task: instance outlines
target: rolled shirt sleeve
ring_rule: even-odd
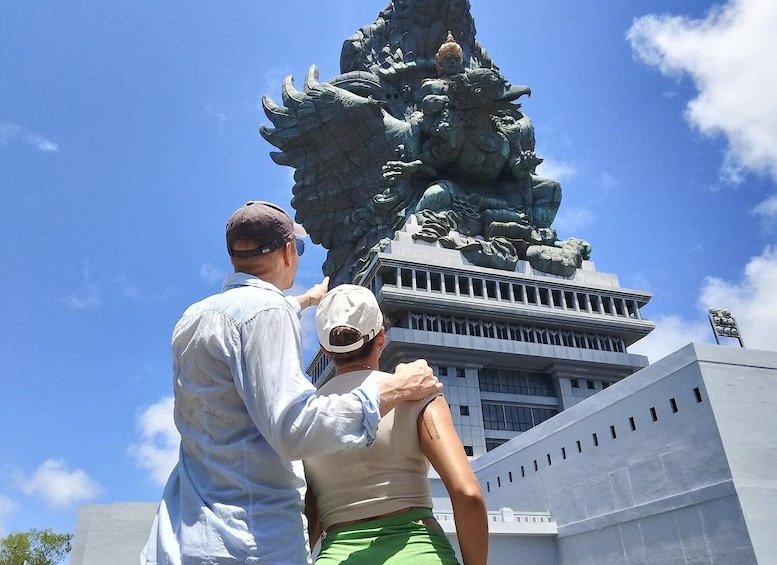
[[[301,345],[298,320],[299,308],[295,300],[258,312],[256,316],[241,326],[235,336],[235,364],[233,371],[237,388],[258,430],[270,445],[281,455],[291,460],[330,453],[348,446],[370,445],[374,441],[380,417],[379,410],[380,401],[377,386],[369,385],[345,394],[317,397],[315,388],[301,371]]]

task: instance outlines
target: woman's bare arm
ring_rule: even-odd
[[[443,396],[439,396],[427,405],[419,420],[419,436],[421,449],[440,476],[450,496],[454,512],[457,535],[461,549],[464,565],[486,565],[488,550],[488,526],[486,506],[480,485],[475,476],[453,424],[449,407]]]
[[[322,535],[322,528],[320,518],[317,507],[317,502],[315,496],[308,486],[306,493],[305,500],[305,514],[308,524],[308,531],[310,550],[312,552]]]

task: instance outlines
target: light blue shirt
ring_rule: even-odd
[[[174,368],[175,422],[181,436],[180,459],[168,480],[141,563],[150,565],[299,564],[310,563],[305,522],[302,514],[305,485],[300,458],[328,454],[350,446],[366,446],[375,439],[379,418],[379,394],[376,386],[363,386],[347,394],[319,397],[301,370],[300,309],[296,299],[288,299],[276,287],[251,275],[237,273],[227,276],[222,292],[188,307],[173,331],[172,350]]]

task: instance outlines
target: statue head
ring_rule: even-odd
[[[439,76],[454,74],[463,71],[463,51],[461,47],[455,40],[451,32],[448,32],[447,38],[438,50],[435,59],[437,72]]]
[[[504,99],[507,83],[496,70],[480,68],[454,75],[449,81],[449,89],[448,94],[452,105],[459,110],[465,110],[477,108],[491,110],[501,106]]]

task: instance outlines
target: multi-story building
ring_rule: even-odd
[[[383,252],[377,254],[356,282],[373,289],[389,322],[388,341],[381,360],[383,368],[390,371],[396,364],[417,358],[426,358],[443,381],[457,430],[469,456],[477,457],[647,365],[647,358],[627,353],[627,347],[653,330],[654,324],[642,318],[640,310],[650,300],[650,293],[620,287],[616,275],[596,272],[589,261],[570,278],[535,271],[523,260],[514,272],[468,265],[459,252],[412,240],[412,233],[418,229],[412,219]],[[307,370],[317,385],[331,377],[333,368],[319,352]]]

